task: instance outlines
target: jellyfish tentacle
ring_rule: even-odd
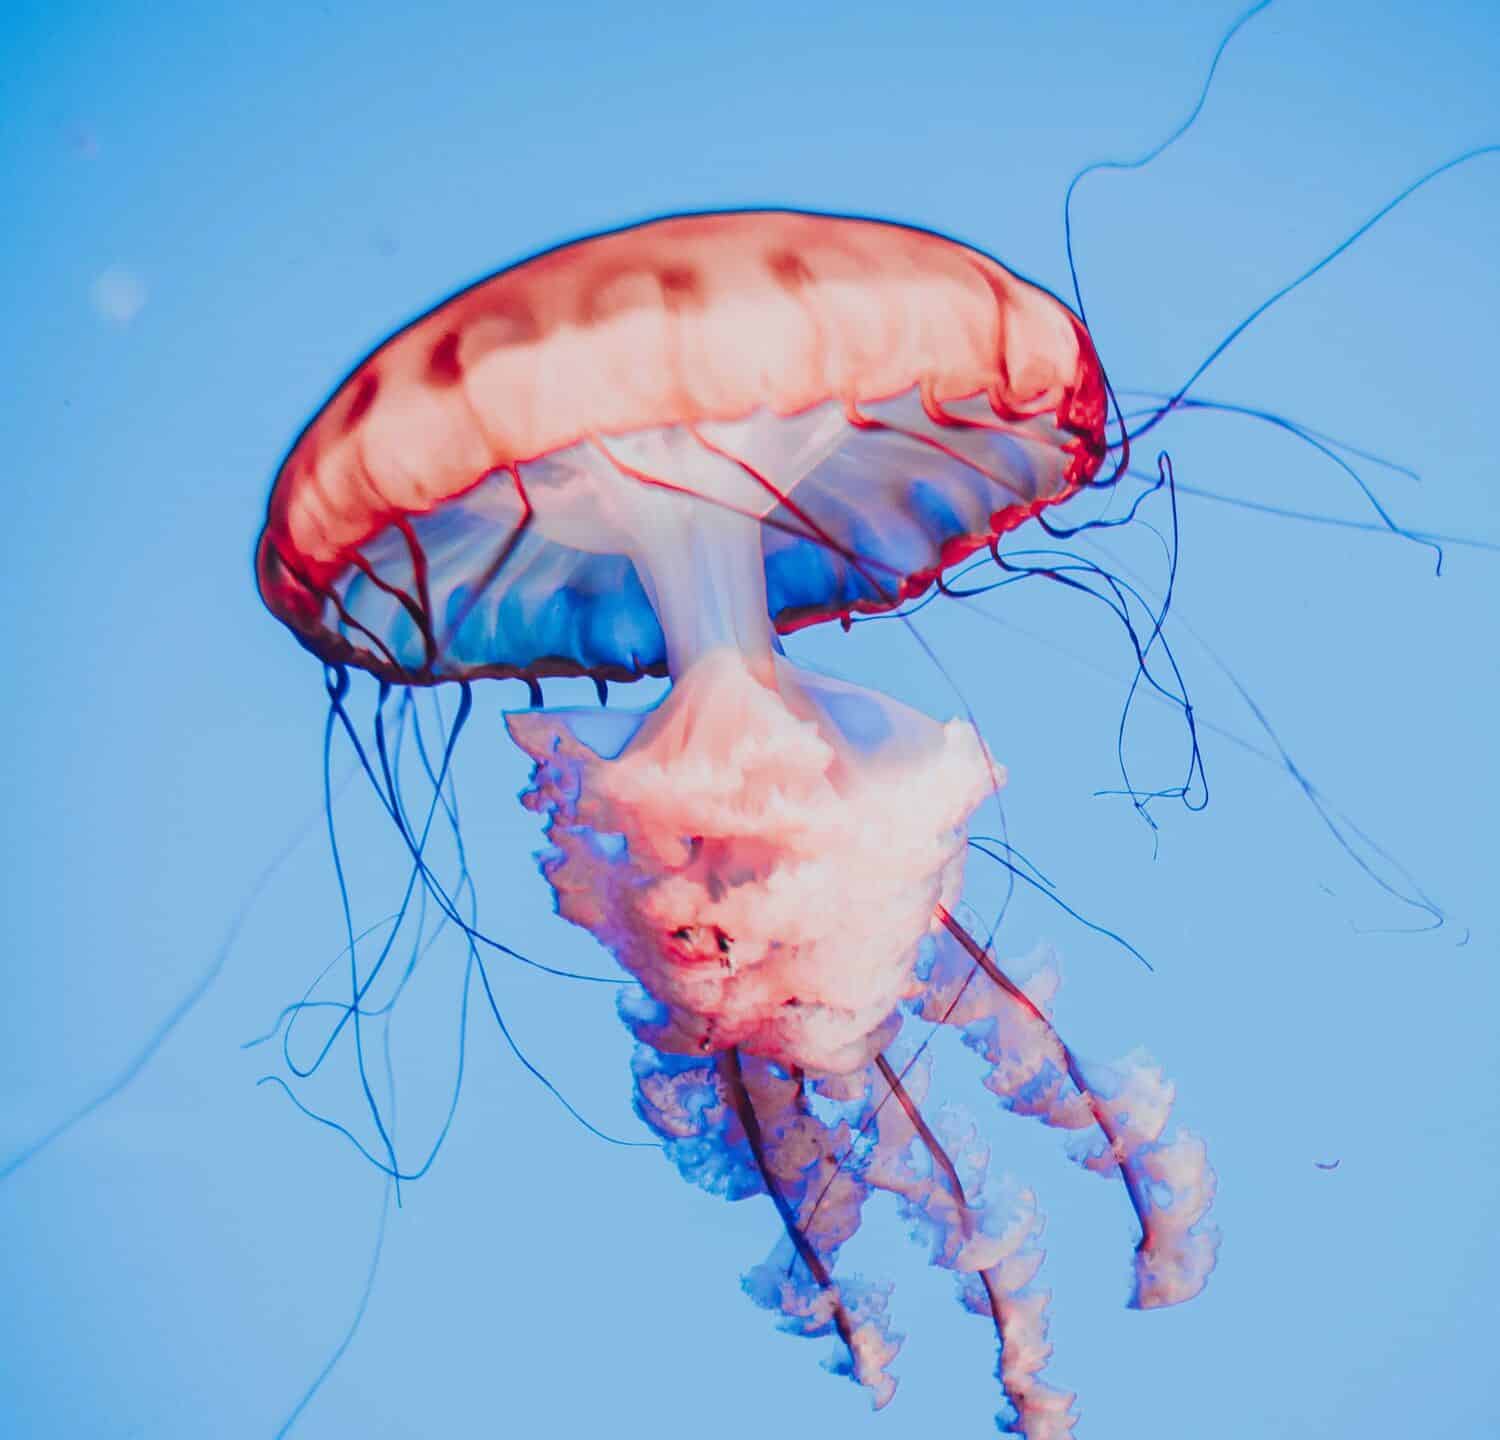
[[[1001,970],[992,957],[968,932],[945,907],[938,906],[938,919],[990,980],[1027,1013],[1031,1020],[1044,1029],[1054,1045],[1068,1077],[1085,1102],[1096,1124],[1121,1163],[1120,1172],[1132,1206],[1143,1229],[1140,1245],[1145,1243],[1149,1222],[1149,1215],[1138,1178],[1124,1163],[1123,1145],[1119,1128],[1101,1099],[1088,1084],[1074,1055],[1043,1011]]]
[[[894,1088],[888,1088],[886,1095],[876,1102],[868,1106],[855,1131],[853,1139],[842,1148],[833,1167],[814,1200],[809,1212],[808,1223],[815,1217],[839,1176],[845,1173],[854,1158],[854,1142],[864,1137],[875,1124],[888,1099],[894,1098]],[[946,1023],[961,1001],[973,979],[979,973],[977,965],[958,986],[938,1019],[938,1023]],[[926,1051],[930,1036],[920,1042],[915,1052],[904,1064],[899,1076],[904,1076],[921,1058]]]
[[[854,1293],[857,1305],[850,1307],[843,1287],[835,1279],[785,1188],[781,1172],[793,1156],[778,1156],[765,1131],[746,1080],[738,1047],[720,1053],[715,1066],[762,1182],[781,1219],[787,1237],[824,1299],[821,1306],[808,1304],[790,1280],[778,1286],[764,1286],[764,1276],[782,1267],[767,1265],[746,1278],[746,1289],[770,1308],[780,1308],[790,1327],[811,1335],[823,1333],[830,1321],[848,1353],[848,1363],[834,1367],[870,1390],[877,1410],[893,1397],[896,1384],[887,1367],[899,1349],[899,1339],[890,1335],[883,1322],[884,1294],[859,1286]],[[795,1094],[790,1107],[799,1121],[811,1124],[831,1139],[831,1132],[806,1109],[801,1082],[794,1082]],[[861,1205],[867,1189],[856,1185],[854,1204]]]
[[[1020,1217],[999,1234],[988,1234],[979,1226],[984,1212],[973,1204],[955,1162],[884,1053],[876,1057],[875,1067],[941,1176],[955,1207],[950,1234],[932,1184],[912,1177],[899,1158],[910,1140],[903,1127],[884,1127],[877,1145],[877,1162],[866,1173],[871,1184],[891,1191],[938,1229],[943,1242],[933,1261],[958,1271],[965,1306],[992,1319],[999,1350],[996,1374],[1013,1415],[1002,1418],[1001,1431],[1033,1440],[1069,1440],[1073,1433],[1073,1394],[1041,1381],[1039,1375],[1051,1352],[1046,1339],[1046,1291],[1026,1291],[1042,1259],[1032,1244],[1041,1224],[1027,1196]],[[981,1145],[971,1144],[968,1161],[975,1174],[975,1192],[984,1189],[987,1154]]]
[[[1082,1129],[1092,1122],[1105,1139],[1104,1151],[1079,1156],[1086,1168],[1103,1175],[1118,1173],[1142,1230],[1134,1253],[1134,1282],[1130,1302],[1133,1308],[1154,1308],[1188,1300],[1201,1291],[1217,1259],[1218,1230],[1203,1222],[1215,1194],[1216,1180],[1201,1139],[1185,1131],[1163,1139],[1174,1090],[1141,1055],[1130,1057],[1117,1094],[1106,1097],[1089,1079],[1043,1009],[997,965],[992,956],[943,905],[937,908],[937,920],[1006,998],[1043,1034],[1055,1065],[1072,1085],[1083,1110],[1053,1089],[1026,1100],[1026,1110],[1061,1128]],[[1020,1093],[1038,1078],[1034,1070],[1019,1079],[1008,1077],[989,1086],[1015,1109]],[[949,1005],[942,1018],[962,1027],[977,1019],[996,1020],[995,1011],[959,1012]]]
[[[885,1054],[876,1056],[875,1066],[930,1154],[931,1158],[941,1171],[958,1206],[965,1234],[971,1230],[970,1208],[963,1185],[955,1165],[926,1121]]]
[[[837,1293],[837,1287],[826,1265],[807,1237],[770,1164],[764,1136],[755,1107],[746,1087],[738,1048],[731,1048],[719,1057],[719,1068],[729,1094],[730,1102],[745,1134],[746,1140],[769,1196],[775,1206],[797,1254],[821,1288],[834,1295],[833,1320],[839,1335],[853,1351],[852,1322]]]

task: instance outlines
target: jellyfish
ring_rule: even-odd
[[[1047,1293],[1036,1287],[1040,1217],[1030,1191],[995,1183],[981,1132],[951,1112],[924,1113],[931,1068],[908,1039],[914,1025],[952,1028],[981,1060],[984,1085],[1003,1107],[1067,1131],[1083,1166],[1117,1181],[1139,1224],[1130,1303],[1147,1309],[1192,1298],[1214,1265],[1218,1236],[1205,1219],[1215,1187],[1201,1139],[1168,1128],[1173,1088],[1141,1051],[1112,1066],[1084,1066],[1052,1023],[1057,970],[1045,959],[1016,968],[962,916],[969,819],[1007,777],[969,717],[938,720],[883,695],[792,662],[780,638],[806,626],[889,613],[940,583],[943,572],[1083,490],[1105,484],[1107,382],[1087,330],[1063,303],[979,251],[933,232],[871,219],[788,211],[678,215],[583,239],[529,259],[461,291],[384,342],[342,383],[298,439],[277,475],[256,557],[263,601],[334,674],[363,669],[390,687],[524,680],[533,702],[505,719],[532,772],[522,799],[546,831],[540,865],[562,918],[592,933],[630,977],[619,1011],[635,1037],[634,1105],[683,1176],[731,1199],[767,1196],[783,1233],[744,1286],[792,1332],[834,1339],[836,1367],[887,1403],[899,1344],[887,1289],[839,1271],[839,1258],[875,1191],[891,1196],[998,1340],[1002,1430],[1040,1440],[1072,1434],[1075,1397],[1045,1381]],[[554,676],[593,679],[600,705],[546,708],[540,682]],[[670,682],[658,703],[634,710],[608,706],[608,686],[648,676]]]

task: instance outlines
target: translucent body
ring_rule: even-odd
[[[621,1010],[637,1038],[636,1106],[686,1176],[732,1198],[764,1193],[775,1203],[787,1239],[745,1287],[798,1334],[837,1334],[844,1368],[884,1404],[895,1390],[886,1291],[833,1272],[871,1192],[891,1193],[998,1337],[1005,1428],[1038,1440],[1070,1435],[1073,1397],[1039,1379],[1049,1352],[1032,1197],[991,1187],[977,1131],[921,1115],[926,1073],[901,1060],[902,1029],[912,1018],[959,1027],[988,1065],[985,1084],[1007,1108],[1095,1138],[1077,1149],[1087,1169],[1119,1178],[1141,1226],[1131,1299],[1144,1307],[1195,1295],[1213,1264],[1217,1237],[1202,1223],[1215,1186],[1201,1141],[1165,1134],[1172,1089],[1144,1056],[1087,1074],[1051,1026],[1049,968],[1018,984],[956,920],[970,815],[1005,779],[971,724],[931,719],[874,693],[797,668],[777,636],[823,619],[887,610],[929,586],[945,568],[1090,482],[1104,457],[1104,380],[1087,333],[1066,307],[974,250],[921,230],[841,217],[766,212],[676,217],[566,246],[481,282],[401,331],[351,374],[299,439],[277,475],[257,558],[264,600],[322,659],[412,685],[495,676],[590,675],[600,682],[667,673],[671,691],[649,712],[529,709],[506,720],[534,767],[524,803],[544,816],[551,848],[541,858],[561,916],[590,930],[637,980]]]

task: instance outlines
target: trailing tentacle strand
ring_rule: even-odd
[[[964,1029],[966,1042],[992,1065],[985,1083],[1009,1109],[1070,1131],[1097,1127],[1105,1143],[1078,1149],[1077,1159],[1096,1174],[1119,1174],[1143,1232],[1136,1248],[1131,1305],[1149,1309],[1188,1300],[1201,1291],[1216,1261],[1218,1230],[1204,1222],[1217,1185],[1202,1140],[1186,1131],[1164,1139],[1175,1090],[1143,1051],[1089,1076],[1055,1029],[1046,1008],[1058,982],[1055,970],[1041,970],[1023,987],[1012,980],[946,908],[939,907],[938,919],[962,951],[939,950],[920,1006],[923,1017]],[[989,990],[966,984],[976,966],[993,982]]]

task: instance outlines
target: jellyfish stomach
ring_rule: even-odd
[[[697,657],[613,760],[604,758],[579,739],[567,715],[533,712],[509,717],[512,734],[537,763],[525,803],[546,815],[552,849],[542,860],[562,916],[592,931],[660,1004],[659,1016],[637,1029],[661,1050],[716,1052],[734,1046],[775,1061],[827,1073],[846,1073],[866,1065],[887,1038],[887,1019],[913,990],[916,956],[940,906],[957,902],[969,814],[993,787],[998,771],[971,725],[936,721],[878,694],[810,673],[773,654],[764,665],[735,647],[718,646]]]

